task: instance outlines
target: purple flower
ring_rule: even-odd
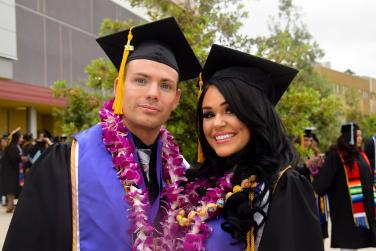
[[[202,235],[198,234],[187,234],[183,244],[184,248],[185,251],[199,251],[204,250],[204,238]]]

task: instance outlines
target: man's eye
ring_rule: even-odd
[[[146,80],[142,78],[139,78],[135,79],[135,82],[140,85],[142,85],[146,84]]]
[[[203,112],[203,117],[204,119],[208,119],[214,117],[215,116],[213,112],[212,112],[207,111]]]
[[[172,89],[171,84],[167,83],[162,83],[161,86],[161,88],[165,90],[169,90]]]

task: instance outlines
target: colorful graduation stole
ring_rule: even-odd
[[[22,162],[20,162],[18,168],[19,166],[19,186],[23,187],[24,185],[24,167]]]
[[[369,229],[369,225],[366,214],[364,206],[364,201],[361,181],[360,177],[359,166],[358,161],[354,160],[352,171],[349,166],[345,165],[342,155],[340,154],[341,159],[344,167],[347,184],[351,201],[353,215],[356,226],[364,228]],[[360,155],[362,156],[370,168],[370,163],[366,155],[361,151],[359,151]],[[374,204],[375,209],[375,194],[376,196],[375,186],[373,186]],[[375,172],[374,173],[375,176]]]

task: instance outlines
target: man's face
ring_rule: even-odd
[[[125,89],[123,106],[123,110],[125,118],[125,124],[131,131],[146,130],[159,130],[161,125],[166,122],[173,110],[177,107],[180,97],[180,90],[177,90],[178,74],[174,69],[164,64],[149,60],[143,59],[136,59],[128,63],[126,68]]]

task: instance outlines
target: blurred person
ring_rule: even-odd
[[[105,103],[100,112],[101,122],[82,132],[75,135],[72,144],[56,144],[48,148],[35,163],[29,180],[24,189],[11,222],[4,245],[3,251],[18,250],[112,250],[176,250],[180,244],[180,231],[175,231],[176,221],[170,220],[180,202],[174,195],[182,190],[179,185],[184,179],[183,157],[169,132],[162,126],[168,119],[172,111],[177,107],[180,97],[178,82],[196,77],[201,69],[201,66],[174,18],[166,18],[96,39],[119,71],[119,76],[114,83],[115,98]]]
[[[25,163],[24,161],[24,180],[26,181],[28,179],[29,173],[31,169],[32,164],[30,160],[30,155],[32,152],[35,142],[32,133],[27,133],[23,135],[24,142],[23,140],[22,148],[23,156],[25,156],[27,159]]]
[[[365,143],[365,148],[364,152],[365,152],[367,156],[370,161],[371,167],[374,169],[376,169],[376,135],[375,135],[372,137],[366,142]]]
[[[304,156],[300,156],[301,160],[297,168],[299,172],[303,175],[311,182],[313,181],[315,176],[318,174],[319,170],[323,164],[324,160],[324,155],[320,151],[319,146],[319,141],[315,133],[313,131],[317,129],[313,127],[309,127],[304,129],[303,140],[303,144],[300,145],[301,153]],[[328,224],[329,208],[327,195],[322,196],[315,193],[316,203],[316,207],[318,210],[321,227],[323,239],[328,238]]]
[[[320,195],[328,194],[330,209],[330,215],[332,224],[331,243],[331,248],[339,248],[343,250],[355,250],[359,248],[376,247],[376,231],[374,193],[375,193],[374,171],[371,167],[368,159],[366,155],[362,150],[362,133],[359,127],[356,123],[352,122],[341,125],[341,133],[336,144],[331,147],[326,154],[325,160],[318,174],[315,178],[313,184],[315,191]]]
[[[1,140],[0,138],[0,194],[1,204],[2,206],[6,206],[6,196],[2,191],[2,160],[6,146],[8,145],[8,135],[9,134],[5,133],[2,136]]]
[[[2,161],[2,191],[6,194],[7,200],[7,207],[6,212],[9,213],[13,212],[14,208],[14,201],[15,195],[19,192],[20,182],[19,176],[20,172],[20,168],[22,168],[23,162],[27,160],[26,156],[22,156],[22,150],[21,145],[23,141],[23,135],[19,132],[21,128],[18,128],[9,135],[11,141],[5,149]]]
[[[50,145],[54,144],[53,143],[50,138],[51,136],[48,132],[44,131],[38,133],[38,138],[34,140],[33,146],[30,149],[28,153],[31,165],[35,163],[36,161]]]

